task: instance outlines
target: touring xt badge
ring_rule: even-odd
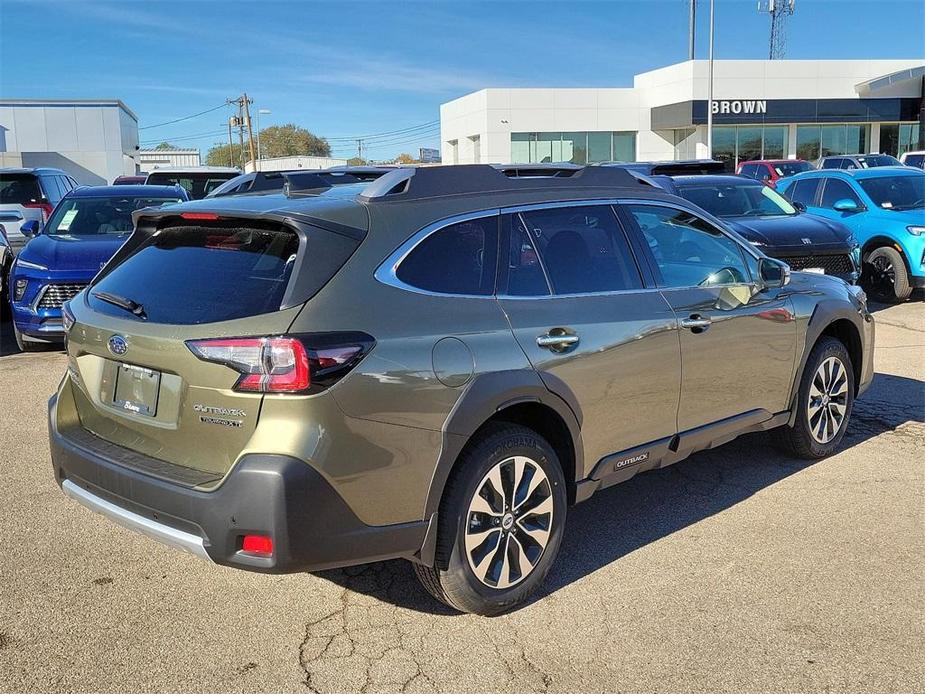
[[[229,417],[238,417],[242,418],[246,417],[246,413],[243,409],[233,408],[212,407],[200,404],[194,404],[193,409],[200,414],[199,419],[202,423],[218,425],[233,428],[239,428],[243,426],[243,419],[229,419]]]

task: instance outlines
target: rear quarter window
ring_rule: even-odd
[[[401,262],[396,271],[397,279],[410,287],[440,294],[486,296],[494,293],[497,258],[499,216],[491,216],[456,223],[442,228],[429,235],[416,245]]]

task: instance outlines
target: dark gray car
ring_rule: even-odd
[[[53,472],[67,495],[114,520],[216,563],[267,572],[311,570],[399,557],[411,560],[428,591],[459,610],[495,615],[527,599],[542,581],[558,552],[569,506],[642,471],[662,467],[751,431],[775,429],[779,441],[796,455],[818,459],[835,451],[845,433],[854,400],[871,382],[874,326],[862,291],[832,277],[789,272],[690,203],[647,185],[621,169],[594,167],[532,173],[477,165],[395,170],[368,184],[337,186],[317,195],[232,197],[137,213],[135,234],[66,311],[69,368],[49,411]]]

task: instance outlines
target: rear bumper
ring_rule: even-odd
[[[384,526],[368,526],[360,521],[322,475],[305,462],[288,456],[251,454],[244,456],[216,489],[207,491],[173,482],[120,465],[113,452],[119,448],[101,441],[99,448],[90,447],[82,435],[79,444],[56,428],[57,395],[49,401],[49,434],[54,475],[65,494],[111,520],[162,542],[219,564],[256,571],[274,573],[325,569],[402,557],[410,559],[422,546],[427,528],[425,521]],[[265,557],[243,553],[240,549],[244,534],[270,535],[273,539],[273,556]]]

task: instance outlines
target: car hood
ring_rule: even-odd
[[[50,236],[40,235],[30,240],[20,254],[21,259],[44,266],[51,270],[76,270],[97,272],[105,262],[109,260],[128,238],[128,234],[120,236],[107,234],[87,237],[65,236]]]
[[[790,216],[744,217],[727,217],[722,220],[747,240],[771,247],[832,246],[849,246],[850,230],[839,222],[808,214],[802,213]]]

